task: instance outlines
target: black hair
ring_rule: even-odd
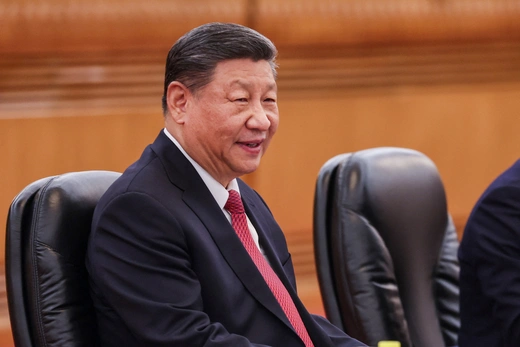
[[[162,99],[163,114],[167,113],[166,95],[169,84],[174,81],[178,81],[185,85],[193,94],[201,88],[210,83],[217,64],[224,60],[248,58],[254,61],[266,60],[270,65],[276,79],[276,63],[277,49],[269,39],[252,29],[238,24],[228,23],[215,23],[206,24],[191,30],[184,35],[172,46],[167,57],[165,70],[164,91]]]

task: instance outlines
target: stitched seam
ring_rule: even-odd
[[[36,280],[33,289],[36,295],[35,302],[35,306],[37,309],[38,322],[37,323],[38,340],[41,340],[44,346],[48,346],[45,336],[42,324],[41,307],[40,305],[41,301],[40,291],[38,289],[39,280],[40,280],[37,266],[36,257],[31,256],[31,261],[33,268],[33,273]],[[56,176],[49,180],[40,190],[40,196],[36,205],[33,210],[38,212],[43,203],[43,199],[42,198],[45,194],[49,186],[58,176]],[[30,236],[31,252],[34,255],[35,247],[35,233],[40,217],[41,216],[37,213],[35,218],[33,219],[31,229],[33,231]]]
[[[354,303],[353,299],[350,295],[347,299],[352,310],[356,314],[352,317],[353,323],[356,327],[358,331],[365,329],[361,329],[361,324],[357,318],[359,317],[359,313]],[[339,181],[338,176],[344,177],[343,173],[346,167],[350,167],[352,161],[355,153],[350,156],[344,164],[337,167],[338,172],[335,179],[336,183]],[[350,271],[347,271],[345,275],[347,280],[347,285],[349,289],[349,295],[353,293]],[[337,191],[337,195],[340,199],[344,196],[345,192],[345,188],[343,184],[339,184]],[[339,233],[338,240],[339,243],[343,243],[344,236],[343,234],[344,228],[343,223],[344,222],[340,221],[341,229],[342,232]],[[341,253],[341,264],[344,264],[347,256]],[[348,205],[346,209],[349,213],[353,212]]]

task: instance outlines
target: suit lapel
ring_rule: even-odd
[[[246,211],[257,231],[264,251],[273,269],[287,289],[294,302],[312,340],[317,345],[327,346],[331,344],[330,338],[318,326],[301,301],[298,296],[296,290],[290,282],[277,255],[278,249],[269,241],[274,239],[271,234],[272,230],[279,228],[271,214],[254,192],[248,194],[249,189],[243,189],[241,184],[241,192]],[[260,204],[263,206],[258,206]]]
[[[240,280],[251,294],[264,306],[288,325],[291,326],[288,320],[256,266],[242,244],[231,225],[225,217],[209,192],[193,191],[186,191],[183,198],[187,205],[194,211],[205,226],[225,259]],[[199,201],[210,201],[212,206],[207,203],[201,205]]]
[[[272,268],[285,285],[287,286],[285,273],[283,271],[282,265],[275,249],[275,245],[271,244],[271,229],[269,221],[273,219],[270,213],[267,217],[264,212],[259,210],[266,208],[263,206],[257,206],[253,198],[249,195],[245,189],[241,189],[243,199],[246,212],[254,226],[259,236],[259,240],[263,250]]]
[[[295,288],[293,287],[284,271],[279,257],[279,253],[275,245],[271,243],[273,239],[271,235],[273,228],[278,228],[277,223],[273,227],[274,219],[266,207],[257,205],[252,197],[243,189],[241,189],[244,204],[247,214],[254,226],[259,236],[259,240],[263,250],[272,268],[284,285],[295,302],[298,300]]]
[[[204,185],[204,191],[199,190],[187,192],[186,190],[183,198],[187,205],[195,212],[211,235],[217,246],[229,265],[248,291],[265,307],[292,329],[292,326],[254,263],[230,224],[209,192]],[[212,206],[208,203],[201,205],[199,201],[210,201]]]
[[[198,217],[204,225],[229,265],[248,291],[265,307],[292,329],[292,326],[260,273],[227,219],[193,166],[165,134],[161,131],[152,147],[163,163],[171,182],[183,190],[183,200]],[[270,248],[268,254],[269,260],[279,263]],[[258,227],[259,234],[264,226],[258,223],[258,218],[252,217]],[[248,215],[253,212],[249,208]],[[279,276],[281,274],[275,270]]]

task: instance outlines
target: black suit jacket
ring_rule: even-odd
[[[195,169],[162,131],[155,142],[146,148],[140,159],[126,170],[101,199],[95,211],[87,255],[87,265],[91,281],[91,290],[97,313],[102,346],[107,347],[158,346],[304,346],[297,335],[228,221]],[[240,191],[247,213],[258,232],[260,242],[271,265],[289,291],[316,346],[362,346],[321,317],[310,315],[297,297],[293,267],[284,236],[265,203],[255,191],[239,180]]]
[[[459,250],[460,269],[460,303],[461,327],[459,338],[459,347],[520,347],[520,161],[516,162],[490,185],[477,202],[467,222]]]

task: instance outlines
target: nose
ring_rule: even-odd
[[[256,104],[251,107],[251,116],[247,119],[246,125],[248,128],[263,131],[267,131],[271,125],[271,122],[269,112],[260,104]]]

